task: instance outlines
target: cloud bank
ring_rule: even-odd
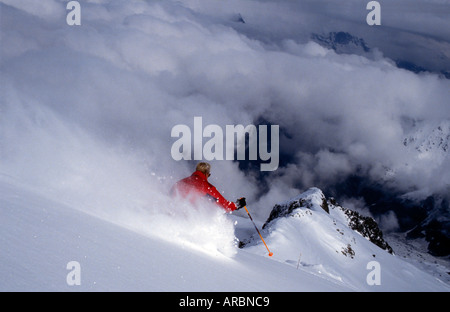
[[[11,1],[1,0],[1,28],[0,173],[35,187],[51,190],[70,201],[85,201],[86,207],[96,206],[94,201],[108,200],[113,206],[163,206],[168,199],[166,193],[173,182],[191,173],[195,162],[173,160],[171,156],[171,129],[180,123],[193,127],[194,116],[201,116],[205,124],[225,125],[255,124],[261,121],[280,126],[280,169],[263,176],[254,171],[241,170],[237,161],[213,161],[212,181],[230,201],[245,195],[261,219],[266,218],[273,204],[311,186],[325,187],[338,183],[347,176],[357,173],[406,193],[422,191],[426,194],[447,191],[450,186],[448,149],[425,157],[412,145],[405,146],[404,140],[427,128],[428,134],[440,126],[445,128],[450,119],[449,81],[436,74],[426,73],[419,75],[397,68],[392,60],[400,55],[437,71],[449,69],[449,26],[447,1],[408,1],[382,2],[383,27],[373,28],[365,24],[366,9],[357,1],[346,1],[345,5],[329,1],[214,1],[80,1],[82,9],[82,26],[66,25],[65,1],[45,0],[35,6],[29,1]],[[338,54],[311,41],[310,33],[326,33],[330,31],[347,31],[362,38],[379,51],[371,57]],[[235,19],[238,13],[246,23]]]

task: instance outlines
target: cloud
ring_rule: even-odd
[[[38,2],[23,0],[1,0],[0,2],[24,12],[33,16],[45,19],[55,20],[64,16],[65,11],[65,7],[61,5],[61,2],[56,0],[48,0],[37,3]]]
[[[399,226],[398,220],[397,217],[393,211],[390,211],[385,214],[380,216],[378,222],[383,230],[383,231],[392,232],[398,230]]]
[[[366,8],[368,1],[351,0],[338,2],[327,0],[310,0],[293,2],[288,0],[276,1],[252,0],[243,2],[238,0],[232,0],[218,4],[206,3],[204,1],[192,0],[187,2],[194,9],[219,18],[228,18],[231,14],[239,12],[247,22],[244,26],[234,23],[234,27],[251,37],[265,42],[278,43],[285,39],[291,39],[305,44],[313,33],[324,34],[334,31],[345,31],[362,38],[373,48],[377,47],[387,56],[395,60],[400,59],[414,62],[424,67],[434,70],[450,69],[450,59],[449,54],[450,36],[446,30],[449,26],[448,16],[449,12],[447,0],[424,0],[380,1],[382,23],[381,27],[369,27],[366,22],[366,17],[369,12]]]
[[[82,1],[82,25],[70,27],[65,23],[64,2],[42,1],[43,13],[24,3],[2,1],[1,58],[2,91],[0,125],[0,173],[40,187],[54,187],[68,194],[75,189],[89,197],[89,190],[98,190],[122,202],[133,196],[139,202],[151,203],[149,196],[155,198],[158,205],[166,199],[165,193],[175,180],[189,174],[196,164],[187,161],[177,162],[171,158],[171,128],[180,123],[193,127],[194,116],[201,116],[205,125],[254,124],[263,120],[280,126],[281,166],[276,172],[263,176],[251,171],[240,170],[238,162],[214,161],[212,181],[231,201],[244,195],[266,213],[277,200],[290,197],[301,189],[313,186],[326,187],[359,170],[375,180],[390,183],[405,192],[415,188],[427,188],[427,193],[442,188],[443,172],[448,166],[448,156],[433,163],[418,159],[417,153],[403,146],[404,138],[418,129],[405,123],[426,125],[433,129],[450,117],[448,102],[449,81],[432,74],[417,75],[397,68],[386,55],[411,50],[410,56],[421,61],[434,53],[443,54],[435,66],[446,66],[448,58],[443,52],[449,41],[444,31],[433,32],[446,23],[438,9],[442,4],[438,1],[416,1],[408,10],[408,18],[419,13],[418,25],[401,19],[394,22],[390,4],[383,5],[384,25],[378,32],[364,23],[366,11],[359,9],[357,0],[341,6],[331,1],[310,1],[295,4],[290,1],[187,1],[182,3],[169,1],[128,1],[113,3],[109,1]],[[382,54],[370,59],[362,56],[338,54],[309,41],[310,33],[331,31],[350,29],[373,43],[382,43],[381,37],[390,32],[397,37],[387,38]],[[421,28],[427,17],[419,14],[424,9],[436,15]],[[241,13],[246,24],[238,23],[231,17]],[[131,195],[117,198],[122,193]]]

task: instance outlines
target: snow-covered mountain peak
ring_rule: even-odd
[[[370,52],[371,50],[366,43],[364,39],[356,37],[347,32],[331,32],[325,35],[313,34],[311,35],[311,39],[321,45],[327,48],[332,49],[339,54],[358,54],[358,55]]]
[[[308,190],[302,193],[297,196],[286,201],[282,203],[275,205],[271,213],[264,226],[264,227],[273,220],[277,218],[288,216],[292,216],[296,213],[295,210],[302,207],[317,211],[323,210],[329,213],[328,205],[325,196],[319,188],[313,187]]]
[[[271,227],[271,223],[275,224],[277,219],[289,217],[298,218],[315,214],[323,215],[320,226],[328,224],[338,232],[342,234],[342,228],[346,228],[349,232],[353,231],[361,235],[374,244],[390,253],[394,253],[392,249],[389,245],[383,238],[383,234],[378,225],[373,218],[362,215],[356,211],[351,210],[338,205],[333,198],[327,199],[324,194],[320,189],[313,187],[297,196],[280,204],[275,205],[269,217],[262,228]],[[338,220],[341,225],[337,225]],[[331,224],[328,219],[332,220]]]
[[[420,158],[429,157],[434,154],[444,156],[448,155],[448,153],[450,146],[450,120],[449,119],[441,121],[435,128],[425,127],[421,127],[416,130],[409,135],[404,139],[403,143],[405,147],[417,150],[419,152]]]
[[[275,206],[269,218],[264,225],[262,234],[273,255],[272,259],[294,267],[299,270],[311,273],[338,285],[349,285],[355,289],[376,290],[371,281],[367,279],[370,267],[374,264],[380,267],[382,276],[380,284],[384,290],[403,288],[408,288],[411,281],[419,275],[430,284],[433,279],[419,271],[393,254],[392,248],[383,239],[382,234],[373,218],[363,216],[357,212],[340,206],[332,198],[328,199],[319,188],[311,188],[305,192],[289,200]],[[267,251],[258,236],[254,236],[245,242],[243,249],[249,252],[267,256]]]

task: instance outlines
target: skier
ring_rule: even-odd
[[[244,197],[237,200],[236,203],[226,200],[217,190],[214,186],[207,181],[208,177],[211,176],[210,170],[212,166],[208,163],[204,162],[199,162],[196,167],[196,171],[192,175],[177,182],[171,189],[171,195],[174,196],[178,195],[184,198],[188,198],[193,202],[200,198],[205,198],[217,204],[229,212],[242,208],[247,205]]]

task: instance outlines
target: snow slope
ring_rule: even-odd
[[[298,271],[290,266],[241,250],[233,257],[228,257],[221,253],[202,248],[201,243],[195,248],[181,244],[175,244],[152,235],[145,235],[105,221],[76,210],[55,201],[8,183],[2,182],[0,188],[1,222],[0,229],[0,261],[1,291],[223,291],[237,291],[348,290],[345,286],[335,284],[303,271]],[[81,269],[81,286],[67,286],[66,277],[70,271],[65,268],[70,261],[79,261]]]
[[[292,199],[280,204],[279,211],[291,207],[290,211],[283,211],[280,216],[265,223],[266,242],[271,246],[276,246],[274,252],[277,256],[289,264],[300,267],[341,284],[348,286],[355,290],[373,290],[394,291],[403,290],[407,291],[436,289],[436,280],[427,276],[416,267],[389,253],[390,246],[384,250],[374,244],[349,226],[349,218],[342,207],[328,203],[324,208],[325,197],[319,189],[312,188]],[[366,279],[374,260],[380,267],[381,285],[368,285]],[[259,243],[254,246],[246,248],[256,253],[263,253]],[[449,286],[442,285],[444,290]],[[293,207],[292,203],[299,203]],[[252,242],[259,242],[255,238]],[[424,277],[418,280],[418,276]]]
[[[258,223],[279,200],[295,195],[297,182],[307,186],[350,174],[357,168],[372,172],[376,180],[385,176],[385,168],[391,167],[403,188],[434,189],[446,181],[444,157],[430,170],[429,161],[417,161],[415,150],[406,169],[401,120],[423,120],[427,125],[447,115],[448,81],[433,75],[416,75],[398,69],[382,56],[371,61],[363,57],[341,55],[301,38],[319,30],[305,24],[317,15],[281,1],[158,1],[122,0],[82,1],[82,26],[68,26],[66,0],[41,0],[38,5],[30,5],[31,1],[0,0],[0,75],[0,290],[51,291],[359,291],[449,291],[449,286],[419,268],[383,251],[349,228],[344,215],[336,208],[325,214],[316,204],[317,190],[298,196],[311,202],[311,207],[297,209],[295,218],[287,215],[270,222],[262,233],[275,256],[269,258],[245,212],[226,215],[219,209],[203,206],[195,208],[167,197],[165,190],[176,179],[192,172],[192,162],[176,162],[171,154],[173,126],[189,124],[195,116],[202,116],[205,125],[253,124],[260,120],[282,125],[284,135],[290,137],[282,152],[292,160],[274,176],[258,181],[239,169],[239,163],[232,161],[216,161],[212,181],[230,199],[246,195],[250,204],[249,208]],[[373,260],[380,264],[381,286],[369,286],[366,279],[371,270],[366,267]],[[68,286],[66,277],[73,272],[66,266],[74,261],[80,264],[81,282],[80,286]],[[260,197],[260,184],[272,185],[264,196]],[[249,243],[242,249],[236,248],[236,237]],[[447,48],[445,41],[432,55],[436,55]],[[415,142],[427,139],[424,131]],[[325,11],[321,22],[331,17]],[[425,36],[420,42],[432,42]]]
[[[238,214],[223,216],[226,220],[213,216],[197,218],[206,221],[209,217],[210,227],[201,232],[192,232],[190,238],[182,239],[184,231],[182,226],[177,238],[174,229],[179,225],[176,217],[166,219],[157,230],[143,231],[145,222],[151,228],[152,223],[144,219],[132,221],[111,222],[75,209],[48,194],[38,193],[5,176],[0,179],[0,291],[268,291],[438,291],[449,291],[450,287],[439,280],[379,248],[345,228],[338,215],[332,210],[330,216],[318,210],[311,210],[311,214],[300,218],[284,218],[274,222],[270,230],[263,231],[275,256],[269,259],[263,246],[256,241],[243,249],[223,247],[229,243],[229,232],[216,233],[220,227],[231,224],[236,225],[236,234],[250,233],[251,222]],[[371,254],[377,254],[375,259],[381,263],[381,286],[369,286],[366,282],[366,275],[371,271],[366,269],[367,262],[373,259]],[[80,285],[68,286],[66,279],[72,268],[66,265],[73,260],[80,264]],[[333,251],[342,247],[347,242],[351,242],[356,254],[353,259]],[[195,228],[195,218],[187,217],[185,223]],[[335,226],[340,227],[345,234],[336,233]],[[205,244],[205,237],[212,236],[210,244]],[[290,221],[301,222],[300,228]],[[297,267],[298,256],[301,251],[301,260]],[[168,233],[172,233],[175,237],[164,237]],[[337,221],[334,227],[333,218]]]

